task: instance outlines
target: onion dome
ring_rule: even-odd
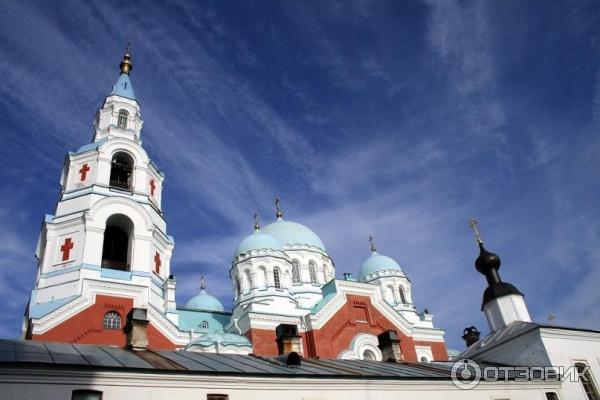
[[[283,251],[282,246],[279,241],[272,236],[268,234],[264,233],[257,229],[254,233],[248,236],[241,241],[236,251],[236,257],[240,255],[244,254],[253,250],[276,250]]]
[[[363,279],[367,276],[375,272],[382,271],[395,271],[402,272],[402,269],[396,261],[390,257],[377,253],[374,242],[373,236],[369,236],[369,238],[371,253],[370,257],[364,262],[360,269],[359,274],[359,278]]]
[[[204,282],[204,277],[202,277],[201,289],[198,295],[194,296],[185,304],[185,308],[190,309],[210,311],[223,312],[224,308],[221,302],[215,297],[207,293]]]
[[[263,228],[263,232],[273,237],[283,245],[287,245],[291,246],[298,245],[302,245],[319,248],[319,249],[326,252],[326,248],[320,238],[309,228],[299,223],[284,220],[283,217],[279,217],[276,221]]]
[[[372,251],[370,256],[362,265],[359,272],[359,276],[361,279],[375,272],[381,271],[394,270],[402,273],[402,269],[396,261],[390,257],[377,253],[377,251]]]

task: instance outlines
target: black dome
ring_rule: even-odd
[[[475,266],[478,272],[485,275],[492,270],[499,270],[501,263],[499,256],[493,253],[487,251],[484,247],[482,242],[479,242],[480,254],[475,262]]]

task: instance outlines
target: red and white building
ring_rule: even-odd
[[[37,278],[26,312],[23,330],[24,337],[33,340],[125,346],[125,320],[132,309],[145,309],[148,321],[148,344],[151,349],[186,349],[190,351],[266,355],[280,354],[282,336],[288,337],[291,348],[310,358],[383,359],[377,336],[386,331],[396,331],[403,359],[410,361],[447,360],[443,331],[433,325],[433,315],[416,310],[410,281],[397,262],[376,252],[373,246],[356,279],[347,274],[342,280],[336,279],[335,265],[319,237],[306,226],[284,219],[278,204],[275,221],[261,229],[256,223],[254,232],[242,240],[235,253],[229,272],[235,294],[233,310],[229,312],[204,288],[183,307],[176,307],[176,285],[170,263],[175,241],[168,234],[161,203],[164,176],[142,147],[141,134],[143,119],[130,79],[132,63],[128,52],[120,64],[121,75],[95,117],[93,142],[67,155],[61,179],[61,193],[53,215],[45,215],[36,254],[39,263]]]

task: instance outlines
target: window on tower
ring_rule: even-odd
[[[103,324],[104,329],[121,329],[121,317],[119,313],[115,311],[110,311],[104,315]]]
[[[107,219],[104,235],[102,258],[102,267],[104,268],[128,271],[130,266],[130,257],[132,244],[133,228],[133,224],[129,218],[121,214],[115,214]]]
[[[120,128],[126,129],[127,127],[127,122],[129,114],[127,111],[122,109],[118,112],[117,125]]]
[[[274,284],[275,288],[280,289],[281,289],[281,287],[280,272],[278,268],[275,268],[273,271]]]
[[[310,262],[309,265],[309,270],[310,280],[312,284],[317,284],[318,282],[317,278],[316,269],[314,263]]]
[[[591,375],[590,371],[590,367],[584,363],[575,363],[575,367],[578,373],[579,379],[586,395],[589,400],[600,400],[600,395]]]
[[[404,291],[402,287],[399,287],[398,290],[399,296],[399,300],[401,304],[405,304],[407,303]]]
[[[128,154],[123,152],[119,152],[114,155],[111,162],[110,185],[109,186],[127,190],[131,190],[132,177],[133,165],[134,165],[132,157]]]
[[[293,262],[292,260],[292,282],[293,284],[297,284],[301,283],[299,267],[298,262],[294,260]]]

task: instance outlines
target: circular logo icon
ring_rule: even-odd
[[[451,376],[453,384],[458,388],[462,390],[467,390],[472,389],[478,385],[481,380],[482,374],[480,366],[475,361],[468,359],[461,359],[454,363],[451,370]]]

